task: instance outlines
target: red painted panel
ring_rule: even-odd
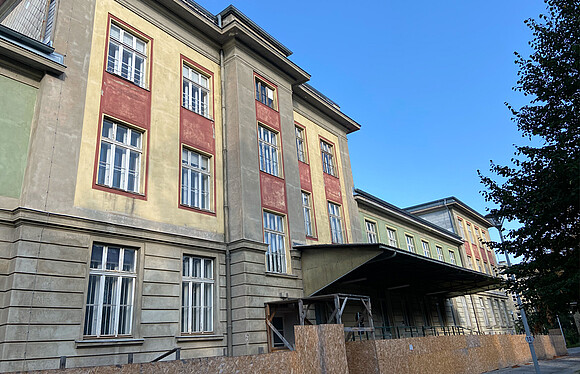
[[[335,177],[325,173],[323,173],[324,182],[325,186],[326,198],[328,200],[342,204],[342,199],[340,181],[339,179]]]
[[[480,248],[481,253],[483,261],[486,263],[488,262],[487,257],[486,250],[482,248]]]
[[[283,213],[287,213],[285,183],[284,179],[262,172],[260,172],[261,195],[262,205],[263,208],[270,209]]]
[[[269,126],[278,131],[280,131],[280,117],[278,112],[256,100],[256,117],[258,121],[263,123]]]
[[[101,108],[102,112],[126,122],[144,129],[149,129],[150,123],[150,106],[151,96],[150,92],[134,84],[114,75],[105,72],[103,78]]]
[[[301,189],[310,192],[312,192],[312,185],[310,169],[309,165],[305,163],[298,161],[299,166],[299,170],[301,186]]]
[[[470,256],[472,255],[471,249],[470,245],[468,241],[464,241],[464,247],[467,255]]]
[[[495,266],[496,264],[496,263],[493,253],[490,251],[488,251],[488,257],[491,264]]]
[[[180,138],[181,142],[204,152],[215,154],[214,122],[206,118],[185,108],[181,107],[180,110]]]
[[[481,258],[478,247],[476,245],[472,245],[472,251],[474,255],[474,256],[476,259],[480,259]]]

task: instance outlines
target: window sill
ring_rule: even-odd
[[[132,338],[104,338],[102,339],[78,340],[75,343],[76,348],[95,347],[117,346],[122,345],[141,345],[144,343],[144,339]]]
[[[267,272],[265,274],[268,276],[278,277],[292,279],[298,279],[298,276],[293,274],[283,273],[278,273],[265,271]]]
[[[148,92],[150,92],[150,90],[146,87],[141,86],[133,81],[118,74],[114,72],[108,71],[110,70],[105,69],[105,72],[123,81],[131,84],[135,86]]]
[[[199,334],[197,335],[187,335],[177,336],[176,339],[177,342],[199,341],[216,341],[223,340],[225,336],[221,335],[207,334],[208,335],[203,334]]]
[[[188,108],[182,104],[182,108],[201,117],[210,121],[214,122],[214,119],[209,116],[204,115],[197,112],[189,108]]]
[[[96,183],[95,182],[94,187],[95,188],[102,191],[114,193],[128,197],[140,199],[146,200],[146,195],[143,194],[138,192],[133,192],[126,190]]]
[[[260,173],[276,178],[282,180],[284,180],[284,177],[279,175],[275,175],[271,173],[264,171],[260,169]]]
[[[216,216],[216,212],[215,211],[198,208],[186,205],[180,203],[179,206],[179,208],[185,209],[191,211],[199,213],[207,214],[209,215]]]

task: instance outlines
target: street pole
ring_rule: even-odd
[[[528,343],[536,374],[541,374],[535,350],[533,343],[534,339],[530,332],[530,331],[527,319],[519,293],[516,292],[517,305],[520,310],[522,321],[525,331],[526,336],[525,340]],[[495,227],[499,232],[501,242],[503,245],[504,241],[502,231],[502,225],[495,217],[491,217]],[[507,252],[504,247],[503,253],[506,259],[508,269],[512,265]],[[515,281],[515,277],[513,274],[509,274],[512,281]]]

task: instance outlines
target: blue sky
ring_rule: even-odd
[[[270,3],[246,0],[232,2],[240,10],[293,52],[289,58],[312,75],[311,84],[340,105],[342,111],[362,125],[361,130],[349,136],[349,147],[355,186],[380,197],[400,207],[405,207],[453,195],[483,214],[489,205],[482,196],[477,169],[489,174],[489,161],[507,165],[513,155],[513,144],[523,144],[527,141],[519,133],[504,102],[520,107],[528,101],[521,93],[511,91],[517,80],[514,50],[527,55],[532,34],[523,21],[546,11],[542,0],[434,0],[342,1],[324,2],[296,0],[291,2]],[[231,1],[198,1],[214,14],[224,9]],[[493,239],[499,240],[496,230],[490,230]]]

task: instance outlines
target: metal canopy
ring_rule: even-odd
[[[502,279],[478,272],[382,244],[351,244],[335,245],[311,245],[294,247],[302,251],[303,275],[305,290],[305,294],[314,295],[326,292],[342,292],[344,285],[355,284],[360,287],[375,290],[387,290],[404,289],[417,294],[447,297],[452,297],[480,292],[498,288]]]

